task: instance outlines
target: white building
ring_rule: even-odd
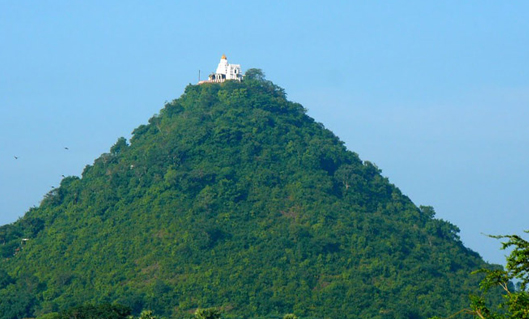
[[[204,81],[199,81],[198,85],[199,84],[206,83],[219,83],[223,82],[227,80],[234,80],[241,81],[243,77],[241,70],[240,64],[229,64],[225,55],[223,54],[217,68],[215,73],[209,75],[209,79]]]

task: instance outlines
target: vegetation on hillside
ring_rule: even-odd
[[[123,304],[136,316],[147,308],[164,317],[184,317],[198,308],[218,307],[226,318],[249,317],[282,318],[286,312],[300,317],[393,318],[419,318],[452,313],[466,304],[468,295],[477,285],[480,278],[469,275],[472,270],[488,267],[476,253],[462,246],[456,226],[436,218],[433,208],[416,206],[382,175],[376,166],[348,150],[334,134],[308,116],[301,105],[287,100],[284,90],[266,79],[260,70],[253,70],[243,83],[231,81],[220,84],[189,85],[182,96],[169,103],[145,124],[136,128],[130,141],[122,138],[84,170],[81,177],[68,177],[44,197],[39,207],[31,209],[16,223],[0,227],[0,318],[7,319],[56,313],[87,304]]]
[[[507,235],[505,236],[492,236],[490,237],[501,239],[509,239],[502,244],[502,249],[513,248],[507,259],[507,264],[505,269],[485,269],[477,270],[476,273],[485,273],[486,277],[480,283],[481,294],[474,294],[470,296],[470,306],[449,317],[453,317],[458,314],[464,314],[471,315],[476,318],[487,319],[529,319],[529,293],[528,289],[529,281],[529,242],[517,235]],[[504,293],[502,302],[498,304],[490,304],[485,298],[493,289],[501,289]],[[431,319],[440,319],[438,316]]]

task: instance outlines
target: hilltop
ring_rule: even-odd
[[[16,223],[0,227],[0,318],[36,316],[88,303],[118,303],[131,307],[135,314],[146,308],[168,317],[184,316],[198,307],[221,307],[226,317],[279,317],[290,312],[302,317],[333,318],[421,318],[452,313],[468,304],[468,294],[476,288],[480,278],[469,273],[489,265],[461,243],[456,226],[436,218],[432,207],[418,207],[382,174],[380,169],[347,149],[339,138],[309,116],[300,104],[288,101],[284,90],[258,74],[242,82],[232,81],[187,86],[182,96],[165,105],[158,115],[136,128],[130,141],[122,138],[84,170],[81,177],[67,177],[35,207]]]

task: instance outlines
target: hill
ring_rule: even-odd
[[[435,218],[432,207],[418,207],[384,176],[376,166],[348,150],[334,134],[308,116],[301,105],[288,101],[284,90],[260,76],[241,82],[230,81],[220,84],[189,85],[181,97],[165,105],[159,114],[134,130],[130,143],[124,137],[83,170],[82,177],[67,177],[43,199],[39,207],[31,209],[16,223],[0,227],[0,318],[16,318],[46,314],[88,303],[118,303],[131,307],[135,313],[148,308],[163,316],[184,316],[197,307],[222,307],[225,317],[279,317],[290,312],[302,317],[335,318],[421,318],[452,313],[468,304],[468,293],[476,289],[479,278],[468,274],[473,270],[487,266],[479,256],[461,243],[456,226]]]

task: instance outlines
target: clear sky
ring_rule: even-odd
[[[529,227],[529,1],[239,1],[155,1],[121,1],[0,1],[0,224],[11,223],[40,201],[52,186],[57,186],[64,175],[80,175],[84,167],[110,148],[120,136],[129,137],[134,128],[145,123],[169,101],[180,96],[187,84],[197,82],[199,69],[203,78],[215,69],[222,54],[243,68],[262,68],[268,79],[285,89],[290,99],[305,106],[311,116],[338,135],[350,149],[378,166],[388,178],[418,205],[433,205],[438,216],[458,226],[465,244],[491,262],[503,263],[505,253],[499,250],[499,242],[482,234],[520,234]]]

